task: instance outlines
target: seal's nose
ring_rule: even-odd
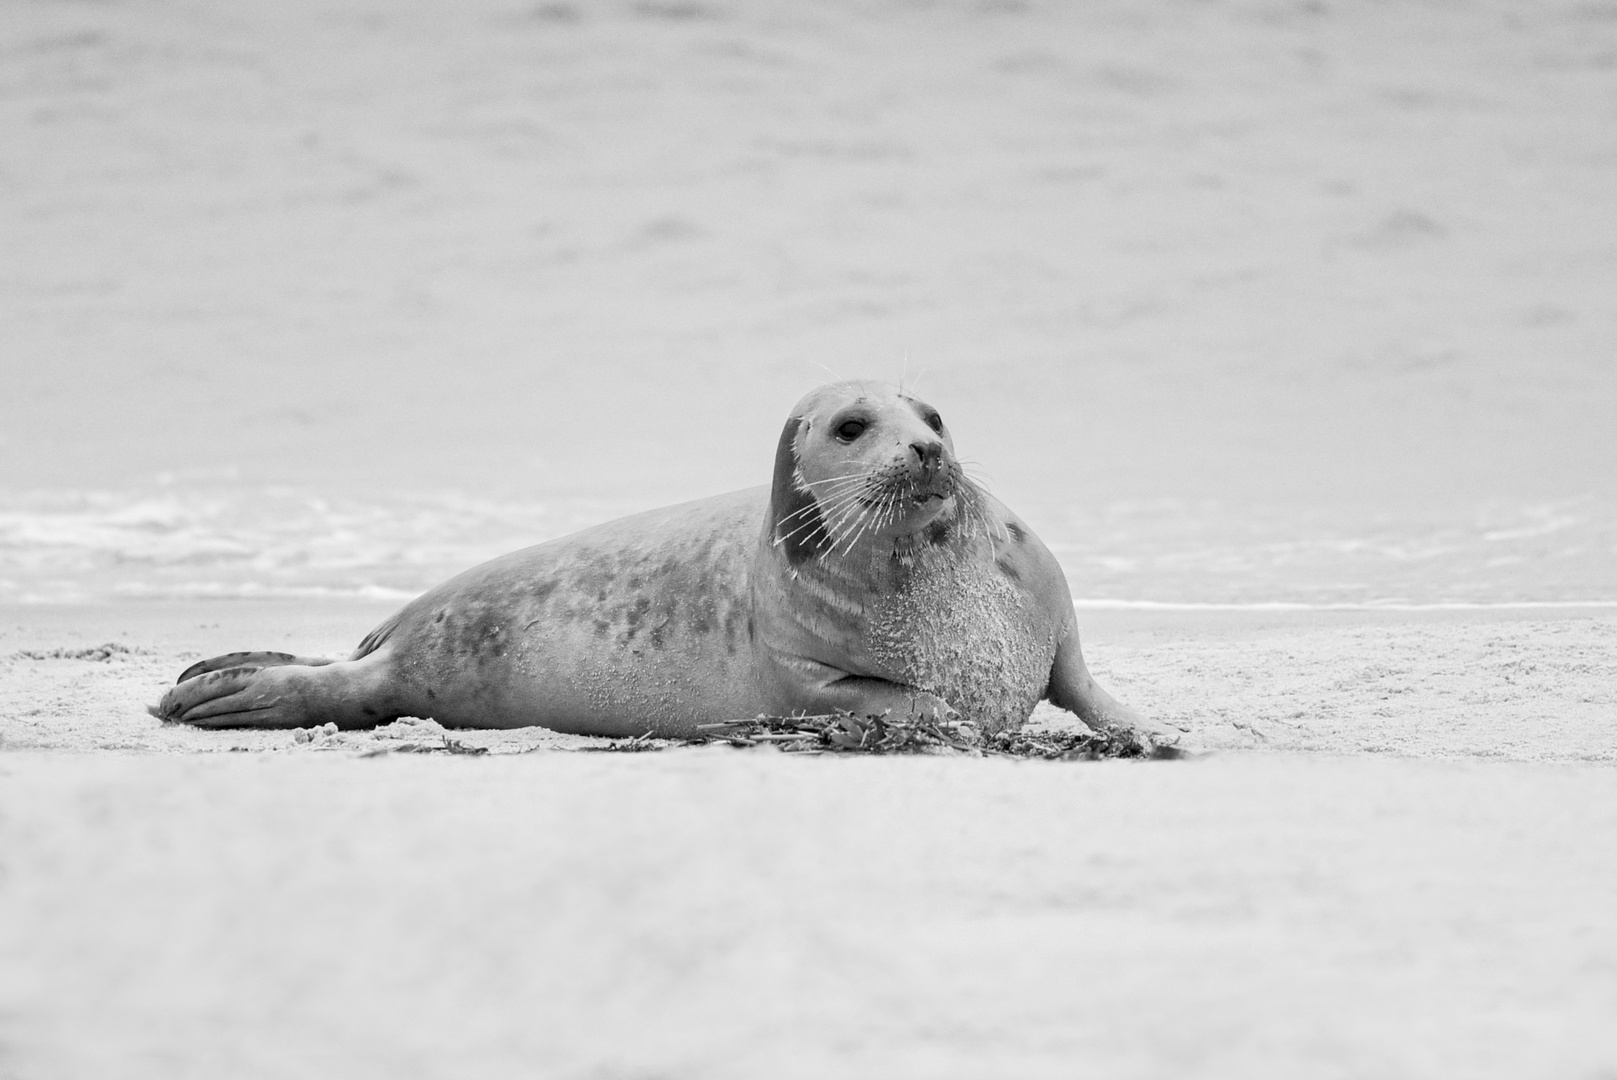
[[[929,481],[934,478],[938,470],[941,454],[943,448],[941,442],[932,441],[928,442],[913,442],[910,448],[915,457],[912,466],[922,478]]]

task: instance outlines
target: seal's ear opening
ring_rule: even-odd
[[[774,544],[783,548],[789,564],[794,567],[830,549],[831,542],[815,496],[798,483],[799,465],[795,444],[802,422],[801,417],[793,416],[785,425],[778,445],[771,491],[770,510]]]

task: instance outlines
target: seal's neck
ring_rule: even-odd
[[[929,582],[946,589],[987,555],[979,514],[968,512],[958,495],[955,504],[918,531],[861,536],[850,543],[833,543],[834,533],[828,527],[815,542],[792,549],[774,514],[767,515],[760,533],[758,558],[751,582],[758,635],[768,651],[781,655],[805,657],[855,672],[878,674],[889,670],[874,650],[880,627],[904,616],[905,597]]]

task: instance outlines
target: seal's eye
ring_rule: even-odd
[[[859,438],[867,428],[866,422],[859,420],[849,420],[840,425],[836,431],[836,435],[839,440],[849,443]]]
[[[942,434],[943,424],[940,414],[933,412],[926,418],[926,422],[931,429],[936,433]]]

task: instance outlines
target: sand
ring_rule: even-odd
[[[1097,676],[1123,698],[1185,732],[1187,750],[1305,751],[1542,762],[1617,762],[1617,614],[1527,608],[1515,610],[1396,612],[1082,611],[1086,653]],[[12,750],[204,753],[235,749],[299,752],[321,748],[373,749],[379,736],[355,732],[299,744],[290,733],[243,732],[209,733],[158,724],[144,713],[179,671],[195,659],[241,648],[281,649],[308,655],[343,656],[394,608],[386,603],[228,602],[137,604],[0,606],[0,745]],[[457,739],[494,750],[603,745],[534,731],[464,732]],[[1042,705],[1035,720],[1061,723],[1062,712]]]
[[[376,754],[383,747],[442,739],[435,725],[404,722],[363,734],[211,733],[162,726],[142,710],[190,657],[240,644],[339,652],[386,610],[373,605],[219,604],[6,608],[0,616],[0,1076],[324,1076],[791,1077],[1163,1076],[1610,1077],[1617,1068],[1617,933],[1608,911],[1617,892],[1614,614],[1086,613],[1095,670],[1123,696],[1183,726],[1196,758],[1178,762],[1041,763],[959,758],[824,759],[714,747],[629,755],[581,752],[596,741],[538,733],[455,733],[485,756]]]

